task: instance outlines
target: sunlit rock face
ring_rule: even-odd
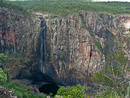
[[[120,31],[120,35],[121,35],[123,36],[118,36],[118,40],[119,42],[122,46],[125,53],[125,57],[129,60],[127,61],[130,61],[130,43],[129,45],[130,41],[130,16],[128,15],[121,15],[120,18],[120,23],[119,27],[120,25],[119,29],[124,28],[122,29],[124,30]],[[128,62],[127,65],[130,65],[130,62]]]
[[[130,32],[130,16],[120,16],[120,22],[122,25],[123,27],[124,25],[125,30],[126,31],[122,33],[125,34],[129,34]]]
[[[4,8],[0,8],[0,52],[4,52],[7,54],[15,53],[24,55],[22,59],[17,59],[9,61],[10,74],[10,78],[21,78],[34,79],[38,81],[42,81],[49,76],[48,80],[58,83],[66,85],[71,85],[80,83],[82,84],[86,83],[91,75],[98,71],[101,67],[105,65],[105,60],[109,54],[113,52],[115,49],[114,47],[117,45],[121,45],[127,59],[130,61],[130,46],[129,42],[130,42],[129,38],[130,16],[128,15],[113,15],[101,13],[88,12],[84,11],[80,11],[71,15],[70,15],[65,18],[58,16],[54,16],[51,14],[33,13],[33,15],[29,15],[14,11],[15,10]],[[129,62],[126,64],[129,65]],[[44,17],[44,19],[41,18]]]

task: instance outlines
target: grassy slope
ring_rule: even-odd
[[[65,0],[67,1],[61,0],[45,0],[43,1],[18,1],[14,2],[18,4],[15,4],[11,2],[6,2],[5,4],[1,4],[0,2],[0,6],[5,6],[20,10],[21,11],[22,11],[26,12],[28,8],[29,9],[33,11],[39,11],[43,12],[44,11],[58,15],[56,14],[58,14],[62,16],[68,16],[66,15],[71,14],[78,11],[79,10],[93,11],[98,12],[102,12],[116,14],[130,14],[130,3],[126,2],[128,3],[122,2],[86,2],[75,0]]]
[[[130,14],[130,3],[118,2],[87,2],[79,1],[81,2],[75,1],[77,2],[71,1],[67,2],[69,1],[45,1],[43,2],[34,2],[27,5],[27,8],[31,9],[35,11],[44,11],[49,12],[54,14],[58,14],[62,16],[68,16],[66,15],[71,14],[79,10],[84,10],[91,11],[102,12],[116,14]]]

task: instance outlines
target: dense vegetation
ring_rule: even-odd
[[[130,12],[130,3],[120,2],[122,3],[118,2],[91,2],[75,1],[77,2],[73,1],[68,1],[70,2],[66,1],[46,1],[42,2],[34,2],[28,5],[27,8],[31,9],[35,11],[42,11],[40,12],[44,11],[49,12],[54,14],[58,14],[64,16],[68,16],[66,15],[71,14],[78,11],[79,10],[93,11],[96,12],[103,12],[115,14],[121,14],[121,13],[125,14],[129,14]]]
[[[0,0],[0,7],[2,7],[13,8],[13,9],[21,11],[27,13],[27,9],[23,6],[17,4],[9,1],[7,0]]]
[[[73,13],[77,12],[78,10],[82,10],[98,12],[102,12],[116,14],[130,14],[130,3],[126,2],[86,2],[82,0],[42,0],[34,1],[36,0],[33,0],[29,1],[15,1],[15,5],[13,1],[13,3],[8,1],[4,2],[5,3],[0,2],[0,6],[4,6],[9,7],[20,10],[21,11],[27,12],[26,11],[28,10],[26,9],[33,11],[38,11],[43,12],[43,11],[55,14],[57,15],[66,16]],[[1,1],[2,1],[4,0],[0,0]]]

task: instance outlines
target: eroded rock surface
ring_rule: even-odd
[[[49,69],[44,73],[48,74],[48,75],[53,77],[53,79],[65,84],[68,83],[84,83],[85,79],[93,73],[94,73],[99,70],[101,66],[104,66],[105,62],[105,58],[111,53],[115,51],[115,49],[116,45],[120,45],[123,46],[122,49],[125,53],[126,58],[130,60],[130,48],[129,43],[130,39],[130,34],[129,30],[130,26],[130,16],[126,15],[114,15],[99,13],[87,12],[83,11],[79,11],[79,12],[69,16],[66,18],[50,18],[46,19],[47,23],[48,30],[47,33],[48,56],[49,57],[51,57],[51,61],[48,61],[47,69],[48,68],[50,68],[54,70],[50,72]],[[103,54],[102,52],[103,49]]]
[[[4,8],[0,8],[0,51],[8,54],[15,53],[19,53],[23,55],[23,58],[19,60],[11,60],[10,67],[11,73],[10,71],[11,78],[20,77],[25,78],[29,78],[29,77],[37,79],[39,81],[43,81],[47,76],[49,80],[68,85],[79,83],[85,83],[90,75],[94,73],[99,70],[101,66],[104,66],[106,57],[115,50],[115,45],[121,45],[127,59],[130,60],[130,47],[129,43],[130,39],[130,30],[129,32],[130,24],[130,15],[114,15],[101,13],[97,13],[84,11],[80,11],[65,18],[60,17],[58,16],[56,17],[52,15],[46,14],[37,13],[30,15],[23,14],[19,12],[16,13],[14,10]],[[39,18],[40,17],[44,17],[46,19]],[[127,64],[129,65],[129,61]]]
[[[8,65],[10,69],[10,78],[15,77],[17,77],[20,73],[21,71],[26,69],[26,72],[24,71],[23,73],[29,73],[29,71],[32,67],[33,58],[36,52],[36,50],[38,38],[39,33],[41,28],[40,27],[40,19],[37,17],[33,15],[25,14],[16,10],[11,9],[3,7],[4,8],[0,7],[0,52],[2,52],[6,53],[9,57],[9,61]],[[28,77],[28,75],[23,75],[26,76]]]

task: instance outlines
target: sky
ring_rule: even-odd
[[[130,2],[130,0],[91,0],[94,1],[117,1],[126,2]]]

